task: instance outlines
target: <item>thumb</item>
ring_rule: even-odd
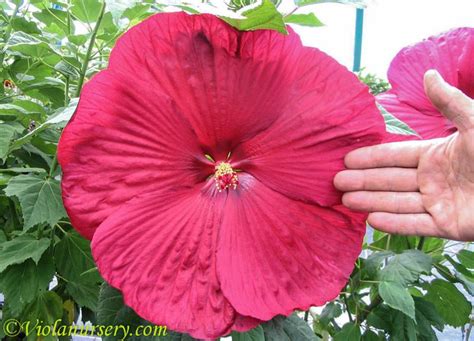
[[[474,101],[471,99],[458,89],[445,82],[439,73],[435,70],[428,70],[424,76],[424,86],[426,94],[435,107],[447,118],[452,122],[460,132],[465,131],[474,127]]]

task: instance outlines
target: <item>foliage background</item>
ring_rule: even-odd
[[[2,325],[8,318],[52,324],[59,318],[65,326],[80,320],[103,324],[125,323],[133,326],[148,324],[123,305],[120,293],[103,282],[91,257],[89,243],[73,230],[61,202],[60,187],[61,172],[56,160],[57,143],[62,129],[74,111],[83,84],[97,71],[106,67],[109,53],[117,38],[126,30],[152,14],[167,9],[166,5],[155,1],[45,0],[14,0],[0,3],[0,85],[0,291],[6,299],[1,307],[0,338],[12,339],[5,336]],[[404,237],[372,231],[368,236],[349,282],[339,297],[322,308],[296,314],[287,318],[279,317],[247,333],[231,335],[233,340],[312,340],[333,338],[337,340],[437,340],[435,330],[442,331],[446,325],[461,329],[465,340],[469,339],[473,322],[471,301],[474,290],[474,254],[467,245],[433,238]],[[229,0],[228,5],[229,12],[241,10],[246,19],[224,18],[227,22],[242,30],[268,28],[285,32],[285,22],[315,27],[323,25],[314,14],[278,13],[279,0],[266,0],[251,9],[240,9],[255,2],[251,0]],[[407,126],[382,109],[389,131],[407,134],[414,133]],[[374,76],[363,72],[358,76],[376,93],[386,90],[390,85]],[[316,5],[330,0],[295,0],[295,8]],[[189,336],[170,333],[164,340],[192,340]],[[178,5],[188,12],[202,11],[203,6]],[[337,2],[361,5],[361,1],[342,1]],[[36,340],[37,336],[30,334],[27,339]],[[54,340],[58,338],[51,336],[40,338]]]

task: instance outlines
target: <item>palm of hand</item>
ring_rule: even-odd
[[[462,134],[456,133],[444,139],[435,140],[420,157],[417,173],[417,178],[424,208],[431,216],[436,227],[440,230],[438,234],[459,240],[474,240],[474,230],[472,226],[474,219],[474,162],[474,134],[471,130]]]

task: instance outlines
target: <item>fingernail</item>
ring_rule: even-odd
[[[430,69],[425,73],[425,77],[433,77],[437,79],[438,80],[443,80],[443,79],[439,72],[435,69]]]

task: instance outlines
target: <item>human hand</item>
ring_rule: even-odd
[[[424,79],[425,91],[431,102],[457,127],[458,132],[444,138],[420,141],[397,142],[362,148],[353,151],[346,155],[345,164],[348,169],[337,174],[334,180],[335,187],[347,193],[343,194],[343,204],[352,209],[370,212],[367,222],[375,228],[390,233],[409,235],[432,236],[458,240],[470,241],[474,240],[474,101],[455,88],[446,83],[436,71],[431,70],[426,73]]]

